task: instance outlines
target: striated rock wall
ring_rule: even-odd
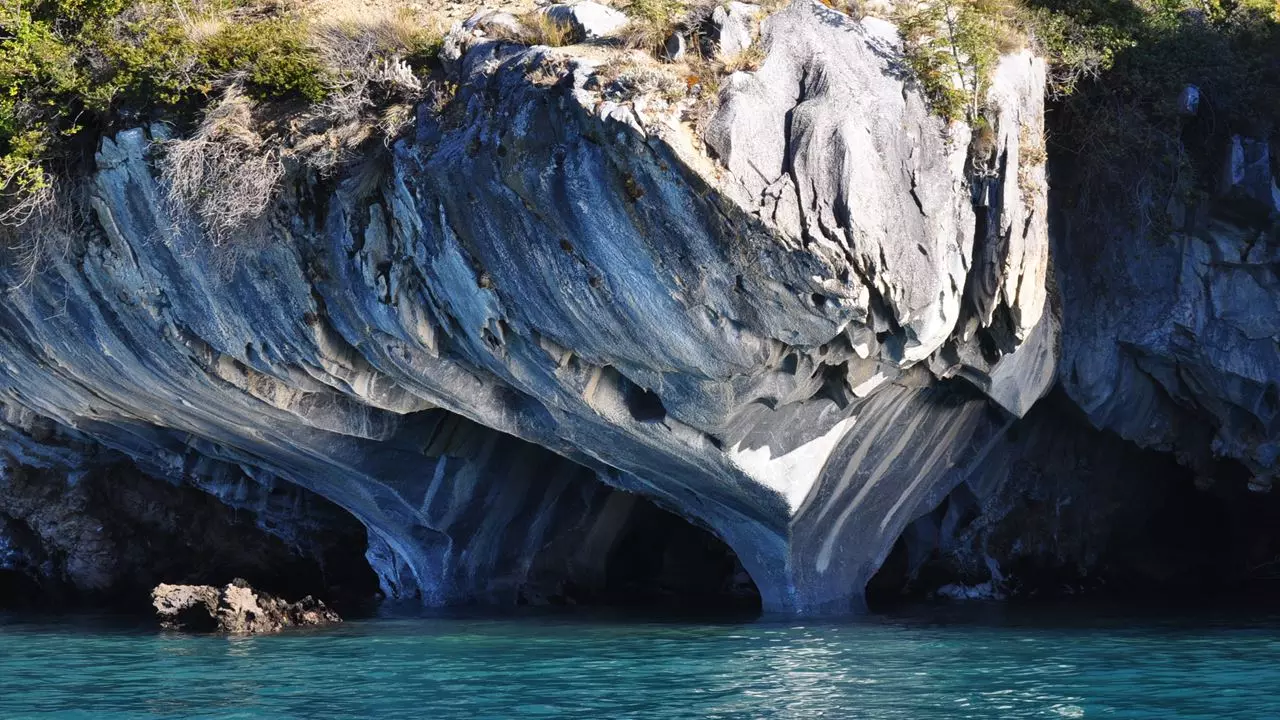
[[[1059,156],[1053,169],[1068,190],[1055,189],[1055,278],[1062,310],[1061,395],[1039,405],[995,444],[982,467],[966,478],[938,509],[910,525],[876,583],[874,592],[908,590],[965,596],[1070,594],[1084,590],[1177,597],[1233,592],[1252,598],[1272,597],[1277,565],[1277,499],[1268,493],[1278,469],[1276,403],[1280,356],[1275,268],[1280,214],[1280,171],[1265,140],[1231,136],[1223,146],[1215,193],[1194,197],[1162,188],[1158,170],[1121,168],[1136,180],[1131,196],[1085,207],[1072,203],[1073,158]],[[1191,122],[1181,139],[1188,154],[1210,154],[1218,145]]]
[[[1023,160],[1027,138],[1043,135],[1043,64],[1027,54],[1005,57],[995,77],[989,155],[971,154],[969,131],[932,116],[902,65],[893,28],[872,20],[860,23],[810,0],[800,0],[762,23],[763,65],[728,77],[703,138],[682,118],[698,100],[615,92],[598,51],[520,47],[466,34],[449,40],[458,93],[442,114],[421,108],[413,132],[357,177],[329,181],[296,173],[273,213],[270,243],[240,249],[234,264],[192,224],[168,213],[153,167],[162,128],[131,129],[103,141],[90,187],[96,228],[0,308],[0,397],[6,405],[81,432],[153,472],[206,486],[210,464],[233,463],[258,478],[295,483],[345,508],[369,529],[371,559],[386,592],[442,603],[479,599],[511,602],[530,581],[541,547],[582,541],[585,556],[599,555],[618,528],[619,491],[637,494],[711,532],[730,546],[773,612],[843,612],[861,607],[863,588],[908,523],[938,504],[1054,381],[1059,326],[1047,298],[1048,250],[1042,160]]]

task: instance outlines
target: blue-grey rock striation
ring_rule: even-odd
[[[412,131],[358,172],[327,179],[298,168],[279,195],[266,242],[216,243],[169,205],[155,165],[169,134],[159,126],[132,129],[103,140],[87,187],[94,219],[68,250],[0,304],[0,383],[6,465],[29,465],[45,423],[93,440],[156,476],[229,495],[212,477],[229,466],[259,485],[295,484],[345,509],[368,528],[368,556],[387,595],[443,604],[554,594],[554,565],[579,579],[599,575],[638,496],[709,531],[733,549],[769,612],[820,613],[858,610],[867,583],[904,530],[979,469],[990,451],[1056,380],[1061,321],[1051,284],[1043,144],[1044,64],[1027,52],[1002,58],[991,89],[990,138],[933,115],[903,64],[896,30],[880,20],[855,21],[812,0],[798,0],[761,24],[762,65],[725,77],[715,109],[700,125],[689,120],[710,98],[679,99],[616,78],[614,49],[525,47],[459,31],[445,45],[458,92],[444,108],[420,107]],[[1077,373],[1083,350],[1067,349]],[[1071,376],[1072,390],[1098,381]]]

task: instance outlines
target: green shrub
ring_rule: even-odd
[[[92,109],[105,115],[125,103],[143,107],[179,105],[208,90],[201,84],[202,72],[194,45],[187,39],[185,29],[174,18],[143,15],[137,17],[119,17],[82,35],[82,40],[88,43],[86,51],[90,64],[110,68],[101,79],[100,89],[86,95],[86,100]]]
[[[313,102],[322,101],[326,94],[324,71],[313,48],[308,43],[304,24],[293,20],[280,18],[241,24],[229,24],[199,46],[199,56],[215,77],[243,71],[249,91],[259,99],[284,97],[295,95]]]
[[[1075,16],[1042,8],[1028,8],[1025,21],[1033,30],[1038,51],[1049,59],[1049,93],[1056,98],[1071,94],[1081,82],[1097,77],[1104,71],[1112,67],[1118,55],[1135,44],[1134,33],[1127,23],[1105,23],[1087,16]]]
[[[75,133],[79,126],[69,117],[62,117],[70,110],[75,110],[74,98],[92,91],[92,84],[76,67],[74,50],[57,36],[48,24],[38,21],[25,9],[5,8],[0,19],[0,31],[6,38],[0,45],[0,204],[0,221],[14,222],[22,217],[21,207],[26,197],[47,187],[44,163],[53,139]]]
[[[948,120],[976,121],[983,106],[992,73],[1001,53],[1017,49],[1025,41],[1018,26],[1019,15],[1016,7],[1006,0],[926,0],[912,6],[904,5],[894,16],[904,38],[904,58],[936,112]]]
[[[1049,61],[1049,94],[1057,103],[1053,143],[1071,159],[1071,173],[1057,176],[1068,197],[1101,223],[1124,216],[1149,229],[1163,229],[1151,220],[1171,199],[1186,203],[1206,196],[1220,161],[1220,150],[1230,133],[1265,137],[1280,128],[1280,3],[1275,0],[1026,0],[1024,5],[1004,0],[925,0],[900,7],[895,17],[904,36],[904,57],[938,115],[981,126],[989,77],[1001,54],[1027,41]],[[1199,88],[1202,109],[1194,119],[1179,115],[1178,98],[1188,84]]]
[[[1265,138],[1280,127],[1280,3],[1270,0],[1189,2],[1164,0],[1135,4],[1101,0],[1035,0],[1037,39],[1053,64],[1054,88],[1059,96],[1053,143],[1070,160],[1070,173],[1058,175],[1063,197],[1083,209],[1082,217],[1109,227],[1121,222],[1158,235],[1168,230],[1160,219],[1169,202],[1191,203],[1207,196],[1221,164],[1221,150],[1231,133]],[[1196,116],[1181,116],[1177,100],[1186,86],[1198,87],[1201,100]]]
[[[445,34],[438,26],[415,28],[413,33],[408,36],[403,47],[404,58],[416,71],[426,71],[437,59],[443,47]]]
[[[129,0],[51,0],[43,3],[36,3],[36,7],[42,11],[43,19],[82,25],[92,24],[102,20],[120,15],[130,4]]]
[[[48,140],[39,131],[29,130],[8,135],[4,140],[4,154],[0,156],[0,225],[17,225],[24,221],[29,213],[30,200],[50,186],[42,165],[48,146]]]
[[[189,0],[175,0],[163,4],[146,0],[39,0],[30,3],[0,0],[0,221],[14,221],[22,215],[13,210],[47,185],[47,174],[57,166],[72,166],[91,154],[99,132],[113,123],[118,116],[164,112],[186,114],[200,106],[221,80],[237,77],[257,99],[299,98],[313,103],[324,99],[328,87],[325,72],[307,36],[307,23],[288,17],[260,17],[246,21],[227,20],[215,33],[198,41],[189,37],[188,22],[199,14]],[[220,12],[231,9],[240,0],[222,0],[205,8]]]

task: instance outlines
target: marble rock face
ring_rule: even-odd
[[[61,425],[6,406],[0,413],[0,608],[63,607],[79,604],[132,608],[159,582],[220,583],[240,575],[273,592],[295,594],[326,593],[340,601],[368,596],[377,588],[377,579],[363,560],[367,534],[363,526],[343,510],[296,485],[248,475],[236,466],[191,454],[185,476],[168,477]]]
[[[720,58],[726,61],[731,61],[750,48],[755,41],[760,15],[764,12],[758,5],[732,0],[730,2],[716,6],[711,15],[711,27],[713,28]]]
[[[1280,253],[1275,227],[1212,209],[1195,225],[1155,239],[1125,227],[1099,233],[1076,222],[1065,226],[1058,244],[1073,251],[1057,253],[1056,267],[1063,298],[1062,386],[1096,427],[1111,430],[1142,447],[1170,453],[1199,476],[1198,482],[1206,487],[1243,469],[1253,491],[1269,490],[1280,470],[1280,279],[1276,274]]]
[[[195,226],[169,216],[153,166],[158,130],[132,129],[102,141],[90,187],[96,224],[74,248],[0,305],[0,403],[19,421],[6,425],[8,446],[31,445],[41,422],[66,428],[127,456],[157,476],[198,483],[209,463],[229,464],[272,482],[294,483],[346,509],[369,530],[369,556],[387,594],[441,603],[514,599],[548,547],[606,542],[622,492],[641,496],[727,542],[754,582],[766,610],[801,614],[859,609],[865,585],[908,523],[935,507],[977,465],[1008,425],[1049,389],[1055,376],[1060,324],[1050,308],[1043,158],[1025,150],[1026,138],[1042,135],[1044,64],[1025,53],[1002,59],[992,88],[992,132],[975,157],[968,129],[932,115],[903,65],[896,31],[881,21],[856,22],[811,0],[799,0],[761,25],[762,65],[724,79],[719,105],[699,136],[682,117],[694,101],[601,94],[597,55],[466,38],[446,42],[460,87],[444,116],[421,110],[414,133],[395,143],[377,181],[299,179],[282,192],[269,243],[217,248]]]

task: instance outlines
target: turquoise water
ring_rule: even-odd
[[[760,622],[737,624],[664,623],[547,616],[500,618],[438,617],[364,620],[319,630],[256,638],[193,637],[84,620],[33,621],[0,615],[0,718],[559,718],[961,718],[1280,718],[1280,624],[1274,619],[1089,617],[1011,617],[1001,611],[993,615],[950,617],[929,614],[845,623]]]

